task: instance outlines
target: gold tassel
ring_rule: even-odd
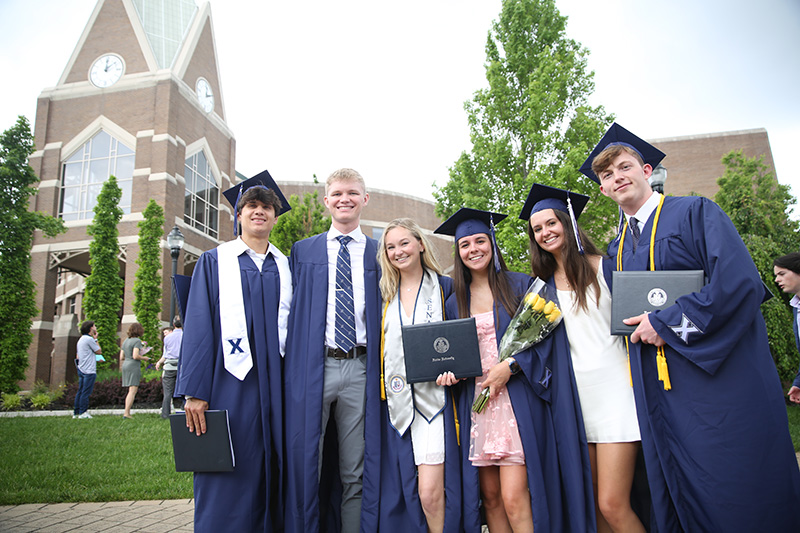
[[[663,347],[658,347],[657,357],[658,379],[664,383],[664,390],[667,391],[671,390],[671,385],[665,353]]]
[[[451,389],[451,399],[453,406],[454,416],[455,428],[457,440],[457,446],[461,447],[460,446],[460,423],[458,417],[454,396],[454,394]]]
[[[632,373],[630,361],[629,346],[628,342],[628,337],[625,337],[625,344],[626,348],[627,360],[629,376],[629,383],[630,387],[633,387]]]
[[[387,302],[384,307],[382,315],[381,326],[380,353],[380,384],[381,400],[386,401],[385,379],[384,366],[384,356],[385,334],[385,319],[388,308],[389,302]]]

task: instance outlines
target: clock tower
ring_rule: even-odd
[[[88,250],[90,239],[86,232],[101,187],[111,174],[115,176],[122,191],[118,259],[125,287],[120,330],[123,334],[134,320],[133,291],[139,249],[137,225],[150,198],[164,208],[166,221],[162,243],[162,320],[169,321],[171,258],[165,239],[170,229],[177,225],[186,240],[178,261],[178,273],[190,274],[198,255],[232,235],[233,214],[221,201],[221,192],[234,183],[235,138],[227,125],[210,7],[207,1],[181,0],[99,0],[56,86],[44,89],[38,99],[34,130],[36,151],[29,160],[41,181],[30,208],[62,217],[69,231],[51,240],[36,233],[32,250],[32,274],[37,287],[37,305],[41,312],[33,324],[34,341],[30,347],[26,386],[39,379],[54,384],[73,378],[77,326],[85,317],[81,310],[84,277],[90,272]],[[118,354],[104,354],[111,361]]]

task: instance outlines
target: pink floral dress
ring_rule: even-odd
[[[503,387],[497,396],[489,401],[482,413],[471,412],[471,424],[469,458],[474,466],[520,465],[525,463],[523,449],[515,416],[507,388]],[[475,315],[483,375],[475,379],[475,398],[481,392],[483,383],[492,367],[498,363],[497,339],[494,324],[494,316],[493,311]]]

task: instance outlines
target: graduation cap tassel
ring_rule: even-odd
[[[627,362],[629,377],[629,383],[631,387],[633,387],[632,372],[630,361],[629,344],[629,339],[626,335],[624,338],[626,349],[627,358]]]
[[[671,386],[665,354],[663,347],[659,347],[657,351],[657,359],[658,379],[663,382],[665,391],[671,390]]]
[[[238,217],[238,207],[242,194],[242,185],[240,184],[236,200],[234,207],[234,237],[238,237],[238,224],[239,226]]]
[[[493,217],[490,213],[490,229],[493,246],[493,256],[494,264],[496,272],[500,272],[501,268],[498,254],[499,254],[496,237],[495,228],[493,221]]]
[[[580,255],[584,255],[584,249],[582,245],[576,218],[572,207],[572,203],[568,192],[567,194],[567,206],[572,226],[575,236],[578,248]]]

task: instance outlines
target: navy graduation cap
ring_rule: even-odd
[[[450,235],[455,237],[457,243],[461,238],[481,233],[485,233],[489,235],[492,241],[493,249],[493,254],[495,269],[500,271],[500,264],[498,256],[498,250],[494,231],[495,224],[505,219],[508,215],[463,207],[451,216],[434,231],[435,234]]]
[[[268,171],[264,170],[259,174],[237,184],[222,193],[234,209],[234,235],[238,235],[238,214],[237,207],[239,200],[244,192],[250,188],[256,186],[271,190],[277,194],[282,206],[280,212],[275,214],[278,216],[289,211],[291,208],[288,201]]]
[[[556,209],[569,214],[568,202],[570,204],[576,221],[589,201],[589,196],[565,190],[536,183],[534,183],[529,193],[524,206],[518,218],[527,221],[535,213],[547,209]]]
[[[599,184],[600,180],[595,174],[591,167],[594,160],[605,148],[611,145],[621,145],[629,147],[638,153],[645,164],[649,164],[654,168],[663,160],[666,154],[632,133],[615,122],[610,127],[585,161],[580,168],[580,172]]]
[[[534,183],[530,191],[519,217],[520,219],[528,221],[532,215],[546,209],[558,210],[568,214],[571,220],[578,247],[580,254],[584,253],[577,225],[577,219],[583,211],[589,200],[588,196],[562,189]]]
[[[480,233],[485,233],[493,236],[493,226],[507,217],[507,215],[474,209],[470,208],[462,207],[437,228],[433,233],[438,234],[454,236],[456,241],[464,237]]]

